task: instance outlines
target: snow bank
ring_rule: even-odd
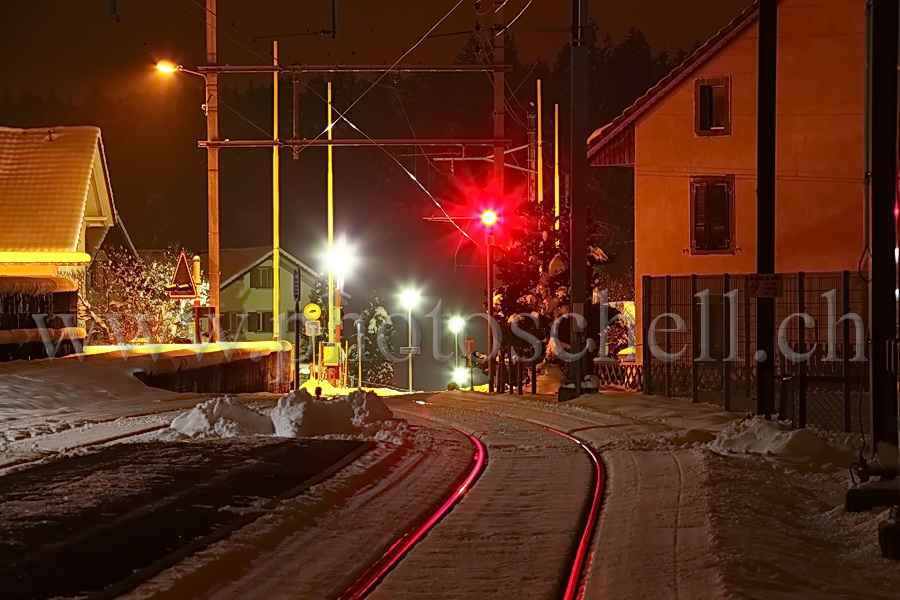
[[[173,420],[170,427],[160,436],[167,439],[189,437],[232,437],[242,435],[271,435],[287,437],[346,436],[363,436],[371,439],[401,443],[403,425],[393,420],[394,414],[374,392],[353,391],[346,397],[328,400],[317,400],[304,389],[281,397],[274,408],[267,414],[262,414],[239,404],[227,397],[214,399],[203,402]]]
[[[304,388],[297,392],[283,396],[271,413],[276,435],[290,437],[310,437],[319,435],[372,433],[381,428],[382,423],[393,418],[393,414],[375,393],[362,391],[353,391],[347,397],[326,401],[316,401]]]
[[[267,416],[235,403],[232,399],[227,396],[223,398],[215,398],[199,404],[189,411],[181,414],[172,421],[169,429],[189,437],[233,437],[243,435],[270,435],[276,433],[271,419]]]
[[[855,457],[851,448],[831,443],[817,435],[809,429],[791,429],[788,425],[774,421],[768,421],[759,416],[731,423],[712,441],[705,446],[710,450],[723,454],[733,453],[763,455],[789,459],[813,465],[832,465],[845,466],[850,464]]]

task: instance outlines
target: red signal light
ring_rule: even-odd
[[[485,210],[481,215],[481,220],[483,224],[489,227],[494,226],[498,221],[498,214],[493,210]]]

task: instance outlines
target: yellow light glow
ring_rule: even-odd
[[[452,377],[452,381],[459,385],[463,385],[467,383],[469,379],[469,372],[466,368],[458,367],[453,370]]]
[[[79,252],[0,252],[0,264],[57,264],[78,265],[89,264],[91,260],[90,254]]]
[[[161,61],[156,64],[156,69],[160,72],[169,74],[174,73],[178,70],[178,66],[173,63],[169,61]]]

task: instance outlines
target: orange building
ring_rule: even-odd
[[[756,179],[758,8],[754,3],[616,119],[594,133],[588,141],[589,163],[594,166],[629,166],[635,170],[635,273],[639,321],[642,315],[643,276],[748,274],[756,270]],[[779,1],[777,110],[776,267],[779,273],[856,271],[865,247],[865,204],[866,4],[865,0],[785,0]]]

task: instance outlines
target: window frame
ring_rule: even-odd
[[[255,267],[251,272],[250,281],[251,288],[256,289],[273,289],[274,285],[274,270],[272,266],[264,266]],[[267,279],[264,283],[262,280],[262,276],[265,272]]]
[[[731,76],[713,76],[711,77],[703,77],[695,79],[694,90],[694,130],[696,135],[700,137],[715,137],[730,136],[732,133],[732,123],[733,119],[732,110]],[[726,113],[726,123],[722,128],[716,129],[701,129],[701,110],[702,106],[701,99],[701,88],[706,86],[722,86],[725,91]]]
[[[735,215],[735,175],[731,174],[723,175],[695,175],[690,177],[689,201],[690,205],[690,251],[692,255],[717,255],[734,254],[736,246],[735,239],[736,235],[735,226],[736,222]],[[707,199],[706,208],[708,216],[708,191],[710,183],[726,183],[728,191],[727,208],[728,214],[726,219],[727,233],[727,246],[722,248],[699,248],[697,241],[697,208],[696,189],[698,184],[705,184],[707,188]]]

